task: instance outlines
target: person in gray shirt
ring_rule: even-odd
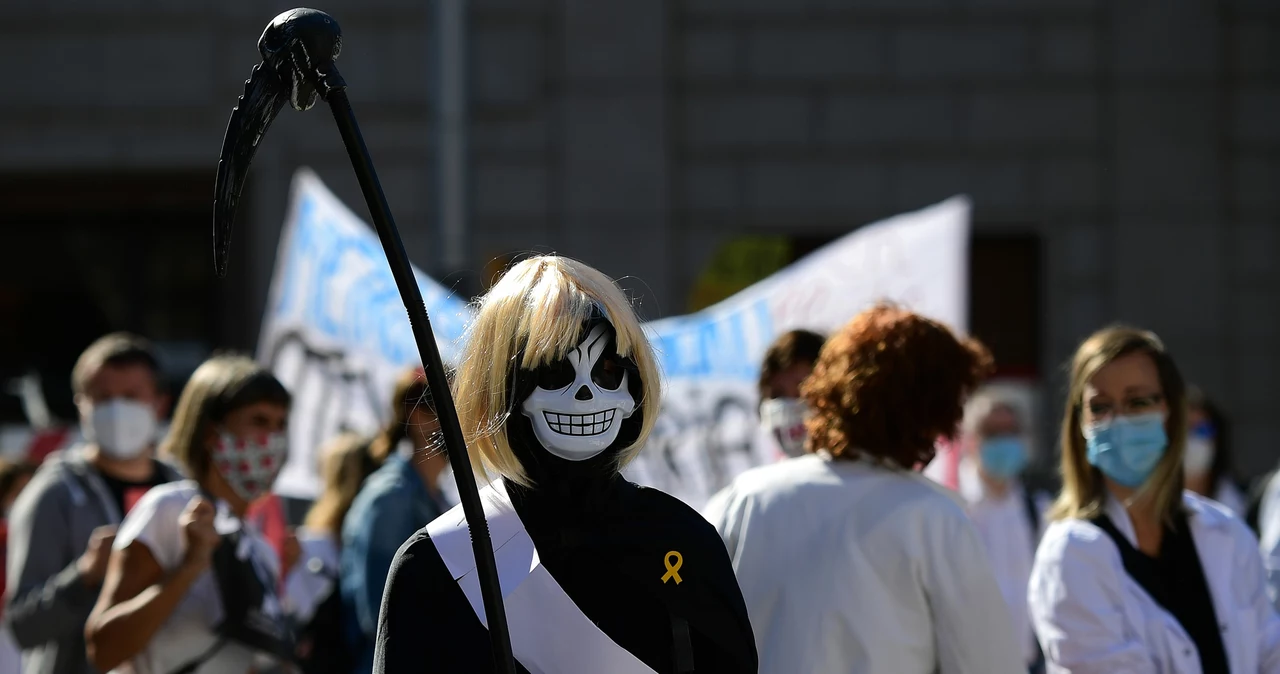
[[[139,336],[116,332],[98,339],[84,351],[73,368],[72,384],[86,442],[47,458],[15,502],[9,520],[4,619],[21,649],[24,674],[94,674],[85,653],[84,626],[100,592],[116,529],[130,507],[152,486],[181,479],[175,469],[153,458],[160,420],[167,413],[168,401],[159,384],[158,363],[149,343]]]

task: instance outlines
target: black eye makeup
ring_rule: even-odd
[[[552,390],[558,390],[568,387],[574,382],[576,375],[575,369],[567,359],[562,359],[539,368],[537,378],[537,385],[543,389]]]
[[[614,354],[610,354],[601,357],[594,366],[591,373],[592,381],[601,388],[607,390],[617,390],[622,382],[625,370],[618,356]]]

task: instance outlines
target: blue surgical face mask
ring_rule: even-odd
[[[1118,416],[1082,429],[1087,443],[1087,461],[1116,482],[1127,487],[1135,488],[1141,485],[1148,479],[1163,456],[1168,444],[1163,412],[1131,416]]]
[[[1001,479],[1009,479],[1019,474],[1027,464],[1029,458],[1026,445],[1022,438],[1015,436],[1001,436],[983,439],[979,446],[979,455],[983,469],[991,477]]]

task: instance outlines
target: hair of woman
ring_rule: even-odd
[[[13,461],[0,459],[0,500],[9,497],[16,487],[25,478],[29,478],[35,474],[37,467],[34,463],[26,461]]]
[[[380,465],[394,452],[401,441],[407,438],[412,414],[418,408],[424,408],[434,414],[434,403],[422,368],[413,368],[402,372],[395,382],[391,403],[391,417],[374,438],[369,447],[369,454],[376,463]]]
[[[509,445],[504,427],[516,401],[509,400],[509,385],[515,369],[531,370],[563,358],[579,343],[582,327],[592,316],[602,312],[614,328],[616,353],[633,360],[641,374],[643,389],[634,414],[643,415],[638,439],[617,453],[617,466],[620,470],[638,455],[656,420],[660,404],[660,383],[654,355],[632,306],[620,288],[604,274],[586,264],[564,257],[544,254],[516,263],[477,303],[476,315],[467,333],[455,377],[455,398],[463,431],[477,476],[487,480],[492,472],[525,486],[531,486],[524,469]]]
[[[210,449],[207,440],[209,433],[233,411],[259,402],[270,402],[287,408],[291,403],[291,396],[282,384],[268,371],[249,358],[241,355],[217,355],[205,361],[194,371],[183,390],[176,406],[169,432],[161,445],[160,452],[174,459],[196,481],[204,481],[211,464]]]
[[[857,316],[828,339],[809,378],[801,386],[801,393],[813,411],[806,422],[808,451],[824,450],[837,458],[851,459],[863,456],[885,460],[905,469],[932,459],[938,439],[954,437],[963,416],[965,399],[991,371],[992,359],[985,346],[971,338],[959,338],[943,324],[889,304],[880,304]]]
[[[1176,364],[1161,341],[1154,333],[1123,325],[1103,328],[1083,341],[1071,361],[1069,387],[1060,435],[1061,470],[1063,483],[1061,493],[1049,513],[1050,519],[1089,518],[1099,514],[1105,503],[1107,492],[1102,472],[1088,462],[1086,443],[1082,428],[1084,391],[1090,380],[1106,365],[1122,357],[1136,353],[1147,354],[1155,364],[1168,413],[1165,424],[1168,441],[1166,452],[1140,492],[1148,494],[1159,516],[1169,522],[1179,507],[1183,483],[1182,461],[1186,434],[1186,386]]]
[[[307,513],[305,524],[307,528],[328,533],[340,538],[343,521],[366,478],[378,467],[370,454],[370,440],[365,436],[351,432],[343,432],[328,442],[322,450],[321,474],[324,484],[323,491]]]

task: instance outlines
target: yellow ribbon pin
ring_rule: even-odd
[[[664,559],[664,564],[667,570],[665,575],[661,579],[664,584],[673,578],[677,585],[681,583],[682,579],[678,572],[683,563],[682,554],[674,550],[667,553]],[[672,561],[674,557],[674,564]]]

